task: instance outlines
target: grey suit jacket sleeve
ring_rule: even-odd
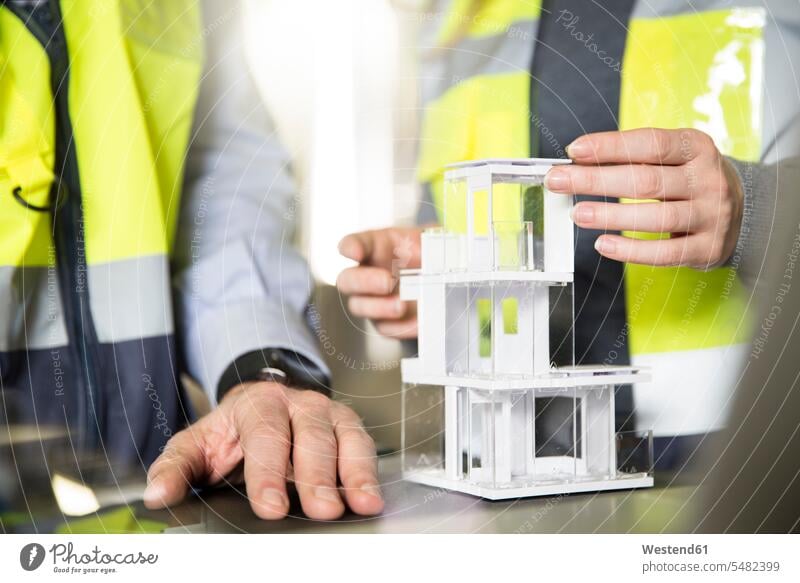
[[[292,245],[293,227],[292,209],[297,192],[289,172],[289,161],[256,88],[245,61],[239,2],[204,1],[207,60],[195,117],[195,124],[186,167],[185,182],[175,246],[173,273],[177,326],[188,372],[205,387],[213,403],[216,399],[218,382],[224,371],[241,355],[267,347],[292,350],[327,373],[307,317],[309,298],[314,286],[307,265]]]
[[[744,198],[743,220],[736,248],[727,264],[736,268],[740,277],[745,284],[752,288],[763,275],[774,231],[780,226],[788,231],[791,227],[790,223],[798,221],[793,201],[800,196],[800,114],[784,130],[765,154],[762,163],[743,162],[735,159],[730,159],[737,172],[743,188]]]

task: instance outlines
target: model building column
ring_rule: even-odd
[[[462,445],[459,440],[460,430],[460,425],[466,421],[463,414],[459,416],[459,408],[458,404],[459,396],[459,387],[455,386],[445,386],[445,470],[447,478],[454,480],[459,478],[461,474],[460,463],[460,452]]]
[[[419,293],[418,310],[419,319],[418,334],[418,353],[421,360],[424,373],[428,375],[441,376],[447,374],[446,349],[446,336],[442,331],[447,330],[446,316],[447,312],[447,291],[444,283],[437,282],[427,282],[421,284]]]
[[[568,213],[573,204],[571,197],[553,193],[544,188],[544,215],[543,219],[544,235],[544,271],[554,273],[574,272],[574,255],[573,224]]]
[[[533,288],[533,368],[534,374],[539,374],[547,372],[550,367],[550,356],[549,291],[549,287],[545,285],[538,285]]]
[[[512,400],[512,391],[494,391],[494,402],[500,406],[494,406],[495,418],[495,437],[494,441],[495,457],[495,484],[509,483],[511,480],[512,448],[522,444],[513,444],[511,438],[512,424],[511,420]]]
[[[466,227],[468,246],[468,269],[473,271],[482,272],[489,270],[492,258],[490,241],[492,214],[492,191],[491,176],[488,169],[480,169],[476,170],[481,173],[467,177],[467,198],[466,217],[467,223]]]

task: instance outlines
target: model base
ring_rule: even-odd
[[[444,470],[421,470],[413,472],[404,472],[403,478],[408,481],[429,486],[457,491],[490,500],[499,500],[541,496],[549,496],[576,493],[631,489],[652,487],[654,483],[653,477],[644,473],[624,475],[620,477],[609,479],[597,479],[589,478],[570,481],[543,481],[528,485],[522,485],[518,486],[511,484],[505,487],[494,487],[464,480],[454,480],[446,477]]]

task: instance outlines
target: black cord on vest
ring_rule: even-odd
[[[12,194],[16,201],[24,207],[30,210],[38,212],[49,212],[53,209],[53,205],[41,206],[32,204],[23,198],[22,193],[22,187],[18,186],[12,190]]]

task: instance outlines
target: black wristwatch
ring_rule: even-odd
[[[219,381],[217,390],[218,400],[221,400],[225,393],[235,386],[247,381],[265,381],[276,382],[294,388],[309,389],[328,394],[330,390],[330,382],[327,374],[309,359],[294,351],[286,349],[266,348],[247,353],[237,358],[225,371]]]

